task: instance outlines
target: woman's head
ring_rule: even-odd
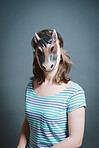
[[[63,82],[67,83],[68,80],[71,80],[67,78],[67,76],[70,70],[71,66],[71,61],[69,57],[63,49],[63,40],[59,33],[54,30],[45,29],[47,30],[43,30],[37,33],[36,33],[31,42],[32,47],[35,49],[34,56],[33,69],[34,77],[36,81],[41,83],[44,82],[45,78],[44,77],[44,73],[52,71],[57,67],[58,69],[56,74],[54,78],[53,77],[53,82],[58,83]]]
[[[53,30],[52,35],[50,35],[46,33],[42,34],[41,36],[35,33],[34,40],[35,45],[36,43],[35,51],[36,49],[36,55],[35,53],[37,61],[41,69],[45,72],[49,72],[53,70],[59,63],[60,59],[60,47],[58,38],[57,34],[55,30]]]

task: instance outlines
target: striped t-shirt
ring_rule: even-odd
[[[36,94],[33,90],[32,84],[32,80],[30,80],[26,87],[25,94],[25,114],[29,123],[30,131],[29,142],[28,140],[27,148],[49,148],[54,145],[60,142],[66,138],[68,137],[68,132],[69,134],[68,127],[68,112],[69,112],[77,108],[84,106],[86,106],[86,101],[84,91],[80,85],[74,82],[73,82],[64,90],[52,96],[43,97]]]

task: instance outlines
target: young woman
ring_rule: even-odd
[[[79,148],[82,144],[84,132],[85,114],[86,101],[85,98],[84,91],[80,85],[75,82],[71,81],[67,76],[71,68],[72,63],[69,57],[63,48],[63,40],[59,33],[54,30],[43,30],[37,33],[36,33],[32,40],[32,46],[35,50],[34,54],[33,71],[34,76],[30,79],[27,85],[25,93],[25,117],[21,131],[18,148],[50,148]]]

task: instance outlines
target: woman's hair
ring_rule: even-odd
[[[72,63],[70,58],[67,54],[65,50],[63,48],[63,40],[59,33],[57,31],[58,41],[59,39],[59,43],[61,50],[60,48],[61,54],[61,58],[57,72],[53,79],[53,83],[60,84],[61,82],[68,83],[68,81],[72,80],[71,79],[67,77],[70,71]],[[33,84],[35,82],[37,82],[37,84],[42,84],[45,80],[45,78],[43,70],[39,67],[35,54],[34,54],[33,69],[33,71],[32,71],[34,75],[33,77],[30,77],[30,80],[33,80]],[[40,38],[43,34],[46,34],[50,36],[52,36],[52,34],[53,30],[45,29],[47,30],[43,30],[37,33]],[[31,44],[34,49],[36,50],[36,44],[33,37],[31,43]]]

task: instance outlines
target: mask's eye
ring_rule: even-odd
[[[55,51],[54,50],[54,46],[52,47],[51,48],[51,52]]]
[[[38,54],[42,54],[42,53],[41,49],[38,48],[37,52],[38,50]]]

